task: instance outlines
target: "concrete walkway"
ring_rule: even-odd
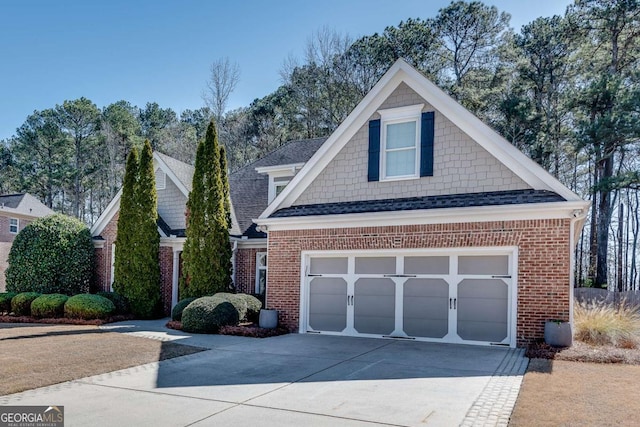
[[[209,335],[192,335],[165,329],[161,322],[131,322],[109,325],[104,328],[143,337],[204,347],[209,351],[2,397],[0,405],[65,405],[66,426],[192,426],[226,425],[243,426],[281,426],[285,425],[336,426],[392,425],[397,426],[438,426],[507,425],[528,361],[521,350],[405,341],[298,334],[262,339]]]

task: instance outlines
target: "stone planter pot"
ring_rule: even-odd
[[[261,309],[259,316],[259,327],[264,328],[273,329],[277,327],[278,321],[278,311],[274,309]]]
[[[572,332],[570,323],[565,321],[550,320],[545,322],[544,339],[547,344],[557,347],[570,347],[572,344]]]

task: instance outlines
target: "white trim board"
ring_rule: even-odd
[[[358,131],[370,118],[401,83],[405,83],[435,109],[444,116],[534,189],[553,191],[569,201],[581,201],[582,199],[475,116],[402,59],[398,59],[394,64],[311,158],[278,197],[265,209],[260,218],[266,218],[279,209],[291,206]]]
[[[471,207],[419,210],[327,215],[277,218],[260,218],[254,220],[263,231],[303,229],[318,229],[410,225],[482,222],[517,220],[525,220],[571,218],[583,215],[589,207],[589,202],[581,201],[573,202],[559,202],[528,204]]]

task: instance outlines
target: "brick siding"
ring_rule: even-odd
[[[569,247],[570,219],[555,219],[548,220],[498,221],[494,222],[354,228],[311,230],[270,231],[268,242],[269,259],[267,305],[279,310],[280,322],[288,327],[297,329],[299,320],[301,251],[324,251],[431,248],[448,248],[502,246],[515,246],[519,248],[518,258],[517,345],[522,346],[543,336],[544,322],[549,319],[569,319],[570,309],[570,252]]]
[[[119,213],[116,213],[101,233],[104,243],[104,247],[95,249],[94,272],[94,277],[91,289],[92,292],[105,291],[109,291],[111,283],[111,273],[112,245],[115,241],[117,230],[117,224]],[[173,267],[173,249],[170,247],[161,246],[159,256],[161,279],[161,287],[160,287],[162,306],[164,315],[170,315],[171,307]]]
[[[236,253],[236,259],[235,263],[236,267],[235,283],[237,292],[253,294],[255,291],[256,256],[257,252],[266,252],[266,248],[245,248],[243,249],[238,249]]]

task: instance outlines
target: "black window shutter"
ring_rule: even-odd
[[[434,150],[434,112],[423,112],[421,119],[421,147],[420,170],[420,176],[433,176]]]
[[[379,119],[369,121],[369,139],[368,162],[368,181],[379,181],[380,167],[380,130],[381,122]]]

